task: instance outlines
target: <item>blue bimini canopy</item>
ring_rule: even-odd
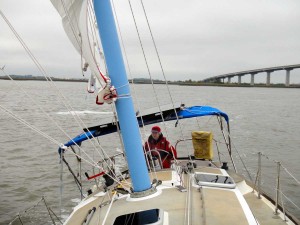
[[[181,118],[188,118],[206,116],[213,115],[222,116],[226,121],[228,124],[229,119],[228,115],[225,113],[216,108],[215,108],[208,106],[191,106],[193,107],[184,108],[184,109],[179,111],[178,114],[181,120]]]
[[[162,111],[162,113],[156,111],[156,112],[145,115],[139,116],[137,118],[139,126],[148,125],[157,123],[162,122],[162,114],[165,122],[166,121],[177,120],[175,110],[178,116],[178,119],[182,119],[195,117],[210,116],[220,116],[224,118],[228,125],[229,121],[229,118],[227,114],[219,110],[219,109],[208,106],[199,106],[185,107],[181,106],[174,109],[170,109]],[[81,134],[64,144],[67,147],[74,145],[80,145],[84,141],[88,139],[92,139],[92,138],[116,132],[119,123],[111,122],[108,123],[84,129],[84,133]],[[59,148],[59,153],[61,150]]]

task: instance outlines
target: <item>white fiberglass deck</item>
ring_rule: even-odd
[[[175,186],[179,184],[180,178],[175,171],[168,170],[162,171],[150,175],[162,181],[162,185],[157,188],[161,193],[155,197],[150,198],[140,201],[128,201],[128,195],[114,195],[111,192],[94,194],[85,201],[75,208],[75,210],[66,223],[74,225],[78,224],[82,224],[87,215],[89,210],[96,206],[96,210],[89,224],[105,224],[112,225],[118,216],[152,209],[159,209],[163,211],[163,222],[154,224],[174,225],[193,224],[197,225],[208,224],[258,224],[255,218],[255,216],[260,224],[286,224],[280,219],[272,219],[272,209],[265,204],[251,196],[250,188],[242,194],[238,188],[221,188],[197,185],[194,178],[194,174],[182,174],[182,178],[187,191],[180,192]],[[227,175],[226,171],[217,168],[207,167],[199,167],[193,172],[200,172]],[[263,211],[258,213],[254,209],[259,207]],[[246,185],[245,181],[239,181],[241,186],[241,184]],[[110,201],[113,197],[115,202]],[[243,195],[246,195],[246,201]]]

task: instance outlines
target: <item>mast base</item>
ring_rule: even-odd
[[[161,190],[157,190],[156,187],[152,187],[149,189],[144,191],[138,192],[134,192],[130,194],[129,198],[127,198],[127,201],[138,201],[147,199],[155,197],[161,194],[162,192]]]

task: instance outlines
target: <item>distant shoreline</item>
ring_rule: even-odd
[[[36,76],[27,76],[29,77],[23,76],[25,77],[12,75],[11,76],[14,80],[23,81],[45,81],[47,80],[43,77],[39,76],[35,77]],[[64,78],[59,78],[51,77],[50,76],[51,80],[55,81],[68,82],[88,82],[88,79],[76,79],[72,78],[68,79]],[[0,80],[9,80],[11,79],[5,76],[0,76]]]
[[[270,84],[270,86],[266,86],[266,85],[261,83],[255,84],[253,86],[248,83],[236,84],[238,83],[204,83],[196,81],[192,81],[188,80],[190,81],[168,81],[169,86],[170,85],[189,86],[206,86],[227,87],[246,87],[250,88],[252,87],[273,88],[300,88],[300,84],[292,84],[291,83],[289,87],[287,87],[283,84]],[[11,75],[11,76],[14,80],[23,81],[46,81],[44,77],[40,76],[32,76],[30,75],[26,76],[16,75]],[[50,78],[54,81],[65,82],[88,82],[88,79],[63,78],[58,78],[52,77]],[[151,84],[151,80],[140,78],[134,79],[134,84]],[[165,82],[161,80],[154,80],[153,83],[156,84],[165,84]],[[10,80],[8,77],[4,76],[0,76],[0,80]],[[132,80],[129,80],[129,83],[132,83]]]

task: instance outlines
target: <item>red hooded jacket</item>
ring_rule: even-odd
[[[166,151],[170,153],[168,155],[167,153],[162,151],[158,151],[160,154],[163,166],[163,168],[170,168],[171,164],[171,160],[177,157],[177,153],[175,149],[165,137],[164,137],[161,133],[159,137],[156,141],[151,134],[148,139],[148,142],[145,142],[144,149],[145,147],[146,152],[153,149],[157,149],[157,150],[161,149]],[[158,155],[157,154],[157,152],[152,152],[152,156]]]

